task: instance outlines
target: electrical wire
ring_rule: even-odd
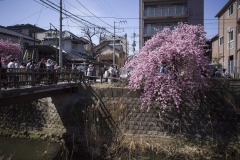
[[[71,33],[68,21],[68,18],[67,21],[67,22],[68,29]],[[65,3],[64,2],[66,1],[63,1],[63,5],[66,10]]]
[[[39,14],[36,22],[35,24],[36,26],[38,22],[41,14],[42,12],[43,6],[42,6]]]
[[[94,27],[99,29],[103,29],[107,32],[111,34],[113,34],[113,33],[109,31],[102,27],[96,25],[77,16],[73,14],[65,9],[64,8],[62,13],[66,16],[84,25],[86,26],[84,27]],[[59,6],[52,2],[48,0],[45,1],[49,1],[47,2],[43,1],[45,0],[40,0],[42,3],[39,4],[45,3],[43,4],[48,5],[46,6],[50,7],[56,11],[60,12],[58,11],[60,11]],[[47,3],[50,2],[52,4]],[[37,0],[33,0],[35,1]]]
[[[76,0],[78,3],[79,4],[84,8],[95,17],[105,24],[113,28],[113,26],[107,23],[98,17],[84,6],[84,5],[77,0]]]
[[[101,1],[95,0],[94,0],[96,4],[100,5],[98,6],[103,6],[101,8],[105,11],[109,11],[109,14],[110,12],[113,16],[115,13],[116,17],[120,17],[118,13],[112,9],[112,7],[105,2],[106,3],[101,3]]]
[[[16,22],[13,24],[16,24],[29,18],[41,12],[41,11],[42,10],[38,11],[32,14],[27,17]]]

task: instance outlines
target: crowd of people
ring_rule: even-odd
[[[50,81],[54,78],[50,72],[53,70],[57,70],[61,68],[60,67],[57,63],[57,62],[50,59],[46,60],[43,57],[39,62],[35,62],[32,60],[28,61],[27,63],[23,62],[21,62],[17,59],[10,59],[10,61],[8,63],[5,58],[0,58],[0,79],[1,85],[5,88],[13,86],[16,87],[21,77],[22,82],[23,81],[27,81],[31,82],[34,81],[38,81],[40,82],[45,77]],[[31,75],[18,75],[15,73],[19,72],[32,71],[35,69],[37,69],[39,74],[37,77],[37,78]],[[45,71],[49,72],[48,77],[47,77],[40,73],[47,72]]]
[[[1,59],[0,64],[2,69],[5,68],[13,69],[22,68],[26,68],[27,70],[30,69],[58,69],[59,67],[59,66],[56,61],[54,61],[50,59],[46,60],[43,58],[38,62],[33,62],[35,61],[31,60],[26,63],[25,62],[21,62],[17,59],[11,59],[9,63],[6,62],[6,60],[3,60],[0,58]]]
[[[104,68],[104,76],[103,77],[105,78],[105,82],[110,82],[108,83],[114,82],[117,80],[114,78],[118,78],[119,76],[119,70],[117,66],[116,65],[114,66],[115,65],[110,65],[109,68],[105,67]]]
[[[89,65],[86,72],[86,76],[90,78],[87,79],[91,80],[95,80],[94,81],[97,79],[93,77],[99,76],[103,78],[105,80],[102,82],[109,82],[109,83],[117,81],[117,79],[119,76],[119,70],[117,66],[118,65],[110,65],[108,68],[105,64],[102,68],[101,66],[98,71],[97,71],[96,67],[92,64],[89,64]]]
[[[228,72],[225,68],[221,69],[217,67],[215,67],[213,71],[213,77],[222,77],[231,78],[230,74]]]
[[[37,78],[37,81],[40,81],[45,78],[49,79],[50,81],[54,78],[52,72],[53,71],[59,71],[63,69],[75,70],[79,70],[79,74],[81,72],[82,76],[84,75],[87,79],[89,81],[96,81],[97,77],[102,77],[100,78],[104,81],[101,82],[106,82],[110,83],[115,82],[117,81],[120,75],[120,73],[119,69],[117,65],[111,65],[107,67],[106,65],[102,66],[102,68],[99,64],[96,68],[93,63],[88,65],[83,68],[78,68],[80,67],[72,63],[72,67],[67,68],[65,65],[62,69],[57,62],[50,59],[45,60],[47,59],[42,58],[39,62],[35,62],[31,59],[28,63],[21,62],[17,59],[12,59],[8,62],[4,59],[0,59],[0,84],[4,86],[5,87],[6,82],[10,83],[15,84],[16,81],[19,81],[20,76],[11,76],[14,74],[8,74],[8,72],[26,71],[30,71],[36,69],[37,69],[39,74]],[[219,69],[216,67],[214,67],[213,72],[213,77],[226,77],[230,78],[230,76],[228,72],[224,69]],[[167,72],[166,66],[164,63],[159,69],[159,74]],[[33,81],[33,76],[29,75],[24,78],[28,81]],[[50,73],[46,76],[46,73]],[[36,76],[35,79],[36,80]]]
[[[12,86],[16,87],[15,84],[20,81],[28,81],[29,83],[33,81],[38,81],[40,84],[40,81],[44,79],[44,78],[49,80],[50,81],[54,78],[52,72],[53,71],[61,71],[65,69],[74,70],[79,70],[79,74],[80,73],[86,77],[88,81],[96,81],[97,77],[100,77],[103,81],[101,82],[107,82],[111,83],[116,81],[119,76],[119,70],[117,66],[118,65],[111,65],[108,67],[105,65],[101,67],[99,64],[97,67],[93,64],[89,64],[85,69],[80,68],[77,65],[73,64],[72,67],[67,68],[65,65],[62,69],[57,62],[50,59],[47,59],[47,60],[43,58],[38,62],[31,60],[26,63],[25,62],[21,62],[17,59],[12,59],[8,62],[3,59],[0,58],[0,85],[4,87],[9,87],[9,83]],[[27,73],[29,71],[37,71],[37,76],[34,76],[30,74],[23,75],[15,74],[13,73],[20,72],[25,72]],[[13,72],[10,75],[9,72]]]

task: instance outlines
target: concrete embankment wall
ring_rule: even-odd
[[[117,87],[105,86],[104,88],[100,86],[94,86],[80,85],[78,92],[59,95],[53,95],[50,97],[37,100],[29,103],[26,96],[26,103],[2,107],[0,110],[0,134],[13,137],[19,137],[39,139],[50,139],[58,142],[72,140],[80,141],[84,139],[90,141],[92,137],[101,145],[110,141],[109,135],[118,130],[125,134],[133,134],[150,136],[169,135],[179,135],[196,138],[218,139],[232,141],[239,141],[239,101],[234,97],[234,93],[230,91],[210,91],[203,95],[198,95],[195,101],[189,101],[185,100],[182,106],[178,110],[169,104],[169,107],[163,110],[158,104],[153,105],[149,111],[146,109],[140,109],[140,103],[139,99],[140,95],[140,91],[131,92],[127,89],[122,87]]]

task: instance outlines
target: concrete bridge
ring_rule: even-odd
[[[49,97],[53,95],[58,95],[64,93],[70,93],[77,92],[78,88],[81,83],[58,83],[60,84],[56,84],[41,86],[33,86],[35,87],[27,86],[19,88],[13,88],[5,90],[1,90],[0,93],[0,106],[4,106],[16,104],[25,102],[31,102],[31,101],[43,98]]]
[[[39,99],[63,93],[68,93],[77,92],[78,87],[83,83],[103,83],[103,76],[86,76],[82,71],[76,70],[67,69],[61,70],[47,70],[33,69],[29,70],[18,68],[8,68],[4,72],[0,68],[0,106],[10,105],[33,100]],[[122,81],[118,78],[108,78],[119,82]]]

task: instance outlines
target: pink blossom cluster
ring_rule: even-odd
[[[7,40],[0,39],[0,55],[2,58],[3,59],[9,59],[10,57],[13,58],[18,58],[20,56],[21,50],[21,46],[18,44],[12,43],[11,41]]]
[[[209,70],[207,57],[204,56],[206,44],[205,32],[203,26],[197,25],[191,25],[180,23],[174,30],[164,29],[156,34],[144,44],[146,45],[140,49],[139,53],[135,54],[131,60],[124,67],[133,69],[130,74],[128,87],[133,90],[144,89],[141,97],[142,107],[147,106],[149,108],[154,102],[160,102],[162,108],[167,107],[168,103],[174,102],[176,107],[180,106],[182,99],[182,95],[190,100],[195,93],[201,90],[207,89],[208,85]],[[164,72],[160,73],[160,68],[164,67]]]

